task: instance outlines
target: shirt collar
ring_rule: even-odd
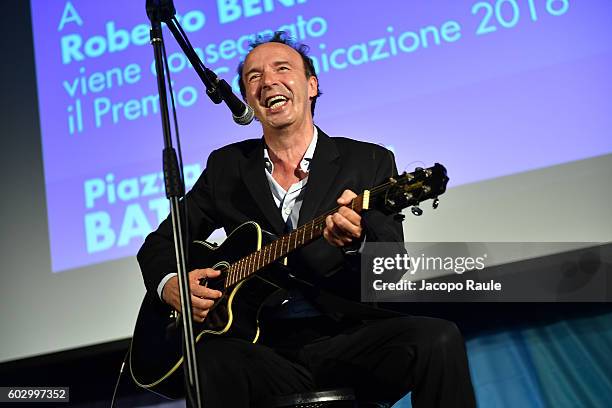
[[[313,137],[300,163],[300,170],[305,173],[309,172],[310,163],[314,155],[315,150],[318,138],[318,130],[316,126],[313,126]],[[274,165],[270,158],[267,147],[264,142],[264,162],[266,170],[271,174],[273,173]]]

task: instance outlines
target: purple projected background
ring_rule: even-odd
[[[206,64],[235,86],[235,68],[246,50],[249,35],[281,28],[289,31],[310,47],[318,69],[323,96],[319,99],[315,120],[327,133],[380,143],[394,149],[400,169],[412,170],[416,162],[446,164],[453,186],[612,152],[611,127],[612,3],[606,0],[386,1],[263,0],[259,2],[234,0],[175,0],[179,19]],[[144,1],[31,0],[52,263],[54,272],[135,254],[147,233],[166,217],[168,210],[160,174],[162,138]],[[225,107],[212,105],[169,32],[165,32],[181,127],[188,189],[197,178],[210,151],[228,143],[262,135],[256,123],[243,129],[234,125]]]

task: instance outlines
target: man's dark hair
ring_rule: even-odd
[[[299,53],[302,59],[304,65],[306,78],[313,76],[317,79],[317,94],[312,98],[311,109],[312,116],[314,117],[315,106],[317,98],[322,94],[319,88],[317,75],[315,71],[313,60],[308,56],[309,48],[307,45],[297,42],[284,31],[276,31],[273,35],[263,36],[258,36],[255,41],[251,42],[249,45],[249,52],[263,44],[274,42],[284,44],[291,47]],[[245,59],[240,62],[237,71],[239,78],[239,86],[242,97],[246,99],[246,91],[242,76]]]

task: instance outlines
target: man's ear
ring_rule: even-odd
[[[317,78],[313,75],[308,78],[308,95],[310,99],[315,98],[318,94],[318,82]]]

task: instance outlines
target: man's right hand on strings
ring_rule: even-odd
[[[196,269],[189,272],[189,284],[191,292],[191,297],[193,318],[195,322],[202,323],[205,319],[210,309],[214,305],[214,301],[222,296],[221,292],[201,285],[200,281],[203,279],[215,278],[220,275],[220,271],[209,268],[204,269]],[[164,286],[162,293],[162,299],[176,310],[181,312],[181,306],[178,280],[178,276],[172,276]]]

